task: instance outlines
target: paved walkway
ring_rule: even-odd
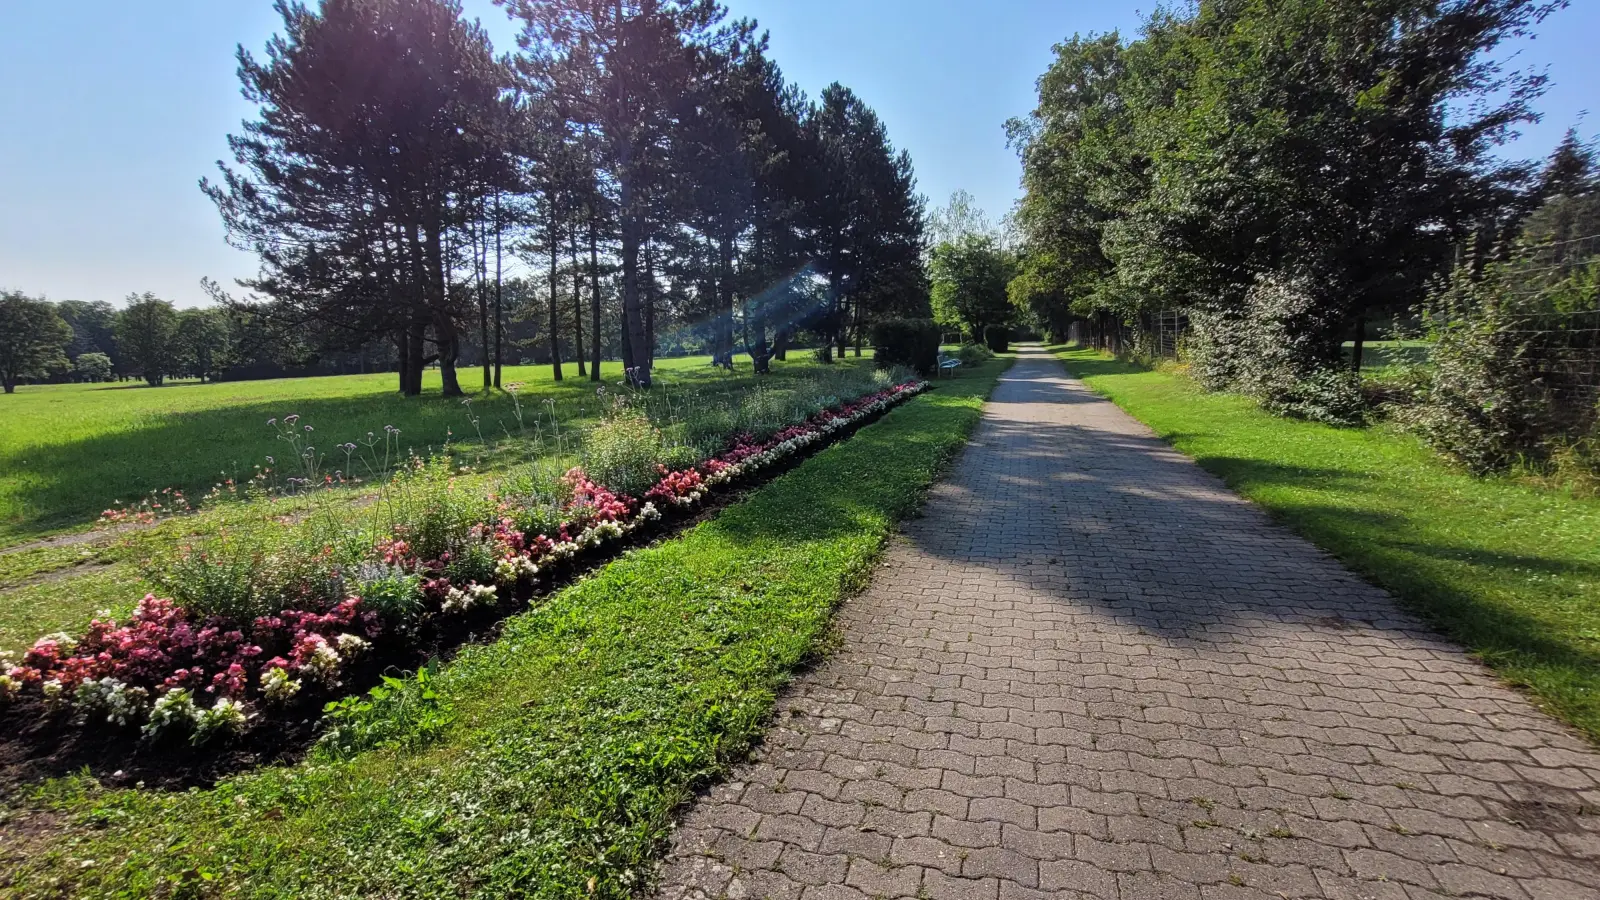
[[[1104,898],[1484,898],[1600,899],[1600,755],[1311,545],[1289,534],[1038,351],[1028,349],[999,385],[971,447],[888,555],[871,588],[839,611],[843,647],[781,700],[778,721],[757,759],[699,801],[683,823],[663,875],[663,898]]]

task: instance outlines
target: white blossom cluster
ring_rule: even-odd
[[[492,585],[469,584],[465,589],[451,587],[442,606],[443,612],[464,612],[486,603],[492,604],[497,599],[497,588]]]
[[[282,704],[286,702],[298,693],[302,686],[301,681],[292,677],[284,668],[276,666],[261,673],[261,685],[263,694],[269,702]]]

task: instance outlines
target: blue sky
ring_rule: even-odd
[[[258,52],[278,23],[268,0],[168,0],[137,4],[119,0],[18,0],[8,4],[0,37],[0,286],[53,298],[120,301],[129,292],[153,291],[184,306],[204,302],[198,281],[206,275],[225,282],[254,273],[253,259],[226,247],[216,211],[195,186],[226,153],[226,137],[252,110],[239,95],[232,52],[238,43]],[[1134,29],[1151,0],[965,0],[725,0],[733,15],[754,17],[771,31],[773,53],[790,77],[813,95],[834,79],[849,85],[880,112],[896,145],[911,150],[922,191],[938,206],[956,189],[967,189],[997,219],[1017,197],[1018,163],[1005,145],[1000,123],[1033,108],[1033,81],[1049,64],[1052,44],[1076,32]],[[1591,45],[1600,28],[1600,2],[1580,0],[1548,21],[1539,40],[1521,49],[1521,63],[1548,63],[1555,86],[1541,104],[1547,120],[1526,130],[1515,155],[1545,154],[1588,106],[1600,79],[1600,60]],[[487,0],[464,0],[469,14],[483,19],[499,49],[510,49],[515,30]],[[1591,121],[1582,132],[1600,131]]]

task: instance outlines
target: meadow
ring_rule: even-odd
[[[267,420],[293,414],[316,429],[317,441],[337,464],[334,444],[361,440],[370,432],[382,435],[385,425],[400,429],[403,447],[422,453],[453,444],[496,443],[517,435],[518,427],[512,398],[504,392],[470,393],[471,407],[439,395],[439,374],[429,371],[422,398],[404,398],[397,393],[395,373],[216,383],[180,382],[153,389],[139,383],[23,386],[0,403],[0,547],[90,523],[115,502],[133,503],[152,490],[177,487],[193,498],[224,479],[246,480],[270,457],[283,457],[285,447]],[[558,417],[575,422],[592,418],[604,403],[594,382],[577,378],[569,365],[564,382],[553,382],[549,366],[507,367],[502,384],[521,383],[520,401],[525,415],[536,415],[546,400],[558,404]],[[711,367],[707,356],[658,360],[658,375],[667,388],[744,383],[751,377],[748,365],[732,374]],[[777,377],[813,366],[808,353],[800,352],[773,366]],[[602,366],[602,384],[614,390],[623,377],[620,361]],[[478,370],[463,370],[464,386],[477,383]]]

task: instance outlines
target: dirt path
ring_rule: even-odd
[[[838,614],[844,644],[826,664],[798,680],[760,757],[698,803],[683,823],[662,877],[663,897],[882,898],[1374,898],[1497,897],[1524,900],[1600,899],[1600,754],[1321,552],[1278,526],[1036,349],[1028,349],[999,385],[971,448],[889,553],[871,588]]]

